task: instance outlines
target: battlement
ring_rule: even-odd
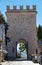
[[[33,5],[32,8],[32,10],[28,4],[26,7],[26,9],[24,9],[23,5],[18,8],[20,9],[17,9],[17,6],[13,6],[13,9],[10,8],[10,6],[7,6],[7,12],[22,12],[20,11],[25,12],[36,12],[36,5]]]

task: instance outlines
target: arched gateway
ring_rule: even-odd
[[[36,53],[36,49],[38,49],[37,40],[36,34],[37,36],[36,31],[36,13],[37,15],[36,9],[36,5],[35,7],[34,4],[32,9],[30,9],[30,6],[26,6],[26,9],[23,9],[23,6],[20,6],[20,9],[16,9],[16,6],[13,7],[13,9],[10,9],[10,6],[7,6],[7,10],[6,13],[7,17],[7,21],[9,25],[9,28],[7,34],[10,38],[12,37],[11,41],[10,41],[6,47],[8,50],[8,56],[12,58],[15,58],[16,60],[17,56],[16,58],[17,54],[16,56],[17,52],[17,46],[18,42],[24,42],[27,46],[28,49],[26,50],[28,51],[27,54],[28,57],[31,57],[31,55]],[[21,40],[21,38],[22,38],[22,39]]]
[[[16,52],[16,57],[18,60],[17,53],[18,55],[18,50],[17,45],[20,44],[24,44],[26,49],[26,52],[25,53],[27,54],[27,58],[24,59],[28,59],[28,42],[24,39],[19,39],[16,43],[16,49],[17,47]],[[19,59],[21,59],[20,57]]]

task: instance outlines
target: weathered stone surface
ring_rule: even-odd
[[[7,16],[7,20],[9,25],[8,36],[12,37],[11,41],[10,42],[9,44],[8,42],[8,55],[12,57],[16,57],[16,42],[20,39],[25,39],[28,43],[28,54],[31,55],[32,53],[36,53],[36,49],[38,49],[36,35],[36,12],[34,11],[35,12],[31,11],[33,12],[15,12],[17,13],[13,12],[6,12]],[[12,51],[12,47],[14,47],[14,54]]]

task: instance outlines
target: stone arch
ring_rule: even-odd
[[[20,43],[24,43],[26,45],[27,51],[27,60],[28,58],[28,43],[25,39],[21,38],[22,39],[18,39],[16,43],[16,59],[17,57],[17,44]]]
[[[21,38],[22,39],[18,39],[17,44],[19,42],[23,42],[27,44],[27,41],[25,39]]]

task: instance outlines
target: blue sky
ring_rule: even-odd
[[[32,5],[36,5],[37,9],[37,13],[38,11],[37,16],[36,22],[37,20],[37,27],[39,24],[42,25],[42,0],[0,0],[0,12],[2,12],[6,18],[5,11],[6,13],[6,6],[9,5],[10,5],[11,9],[13,5],[17,5],[17,8],[21,5],[25,6],[24,7],[24,9],[26,5],[30,5],[32,8]]]

